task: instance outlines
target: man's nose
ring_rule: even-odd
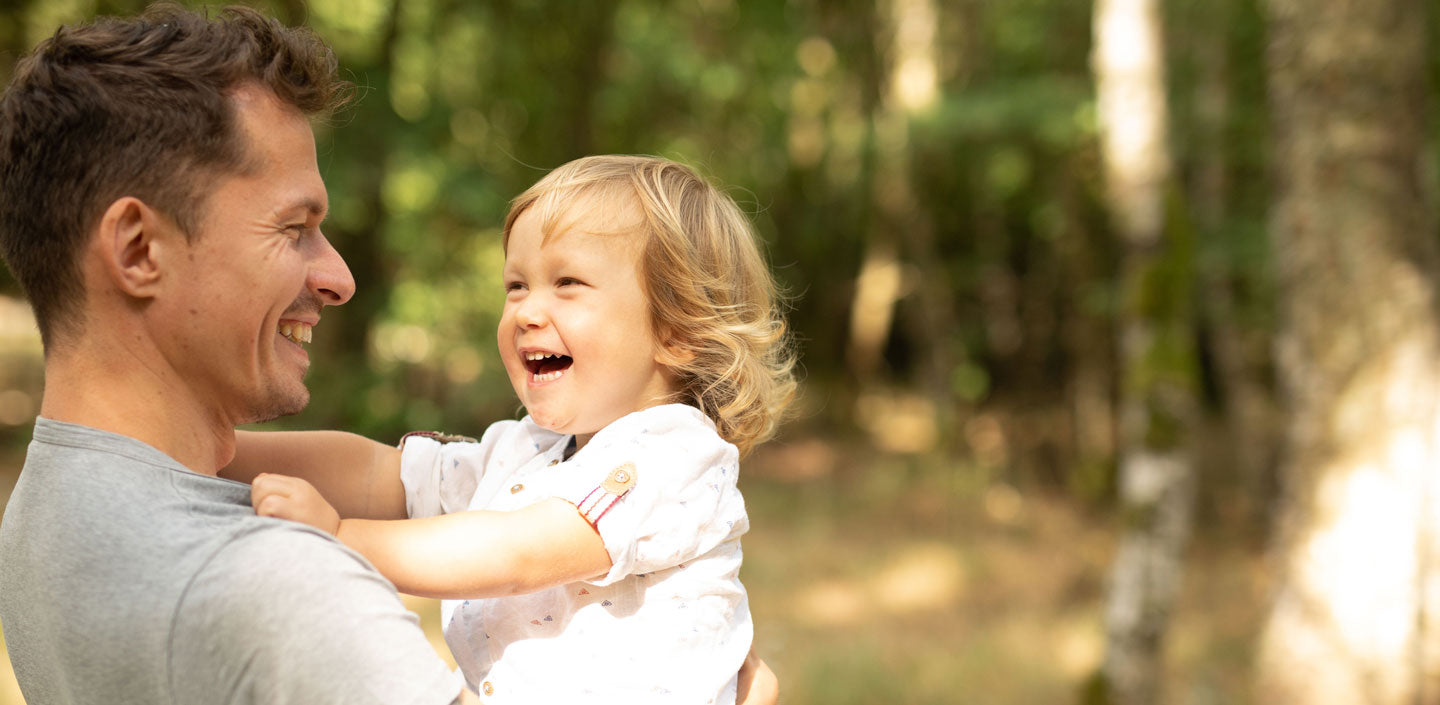
[[[323,235],[310,239],[315,251],[311,253],[310,271],[307,280],[307,287],[320,298],[325,305],[339,305],[348,301],[355,292],[355,284],[352,274],[341,256]]]

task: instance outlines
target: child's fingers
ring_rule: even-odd
[[[279,516],[286,507],[298,488],[297,478],[279,475],[262,474],[256,477],[252,483],[251,498],[254,509],[257,514],[263,516]]]
[[[297,477],[272,474],[259,474],[252,482],[252,496],[259,494],[280,494],[288,496],[299,496],[309,489],[309,483],[305,480]]]
[[[338,530],[340,519],[335,511],[308,482],[300,478],[277,475],[258,475],[252,483],[251,500],[255,513],[260,516],[303,522],[334,535]]]
[[[272,495],[284,493],[284,484],[278,476],[259,475],[252,481],[251,488],[251,492],[252,504],[258,505],[259,501],[263,498]]]
[[[287,498],[280,495],[273,494],[261,498],[257,501],[253,501],[254,509],[257,515],[261,516],[283,518],[287,507]]]

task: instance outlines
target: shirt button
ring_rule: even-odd
[[[558,459],[553,459],[549,462],[548,466],[554,466],[558,464],[559,464],[560,460]]]
[[[482,686],[482,688],[484,695],[489,696],[493,695],[494,691],[494,688],[491,682],[485,681]]]
[[[510,493],[514,494],[518,493],[524,489],[524,485],[520,483],[517,483],[510,488]]]

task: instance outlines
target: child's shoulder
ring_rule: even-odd
[[[483,446],[505,454],[528,454],[542,452],[569,438],[568,434],[559,433],[539,426],[528,415],[519,420],[505,420],[492,423],[486,430],[479,443]]]
[[[538,426],[527,416],[520,420],[502,420],[490,424],[479,438],[445,432],[431,431],[415,431],[405,434],[401,441],[401,448],[407,450],[421,446],[433,448],[448,447],[447,452],[458,452],[464,454],[479,452],[484,453],[491,449],[515,446],[543,448],[553,444],[564,436]]]
[[[596,434],[587,447],[620,449],[625,448],[648,448],[661,452],[671,450],[697,456],[723,455],[735,448],[719,435],[713,422],[695,407],[683,404],[665,404],[630,413],[613,422]]]
[[[616,420],[604,428],[600,433],[610,435],[655,435],[676,433],[680,434],[720,438],[713,421],[692,405],[671,403],[654,406],[627,414]]]

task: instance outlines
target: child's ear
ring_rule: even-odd
[[[161,279],[163,255],[168,255],[176,233],[168,232],[175,229],[167,219],[138,199],[131,197],[123,197],[113,202],[101,216],[99,224],[99,248],[104,267],[117,289],[132,297],[148,298],[154,295]]]
[[[655,357],[656,361],[665,366],[670,367],[687,364],[693,361],[696,357],[696,353],[693,347],[677,337],[670,336],[667,341],[657,346],[657,351]]]

